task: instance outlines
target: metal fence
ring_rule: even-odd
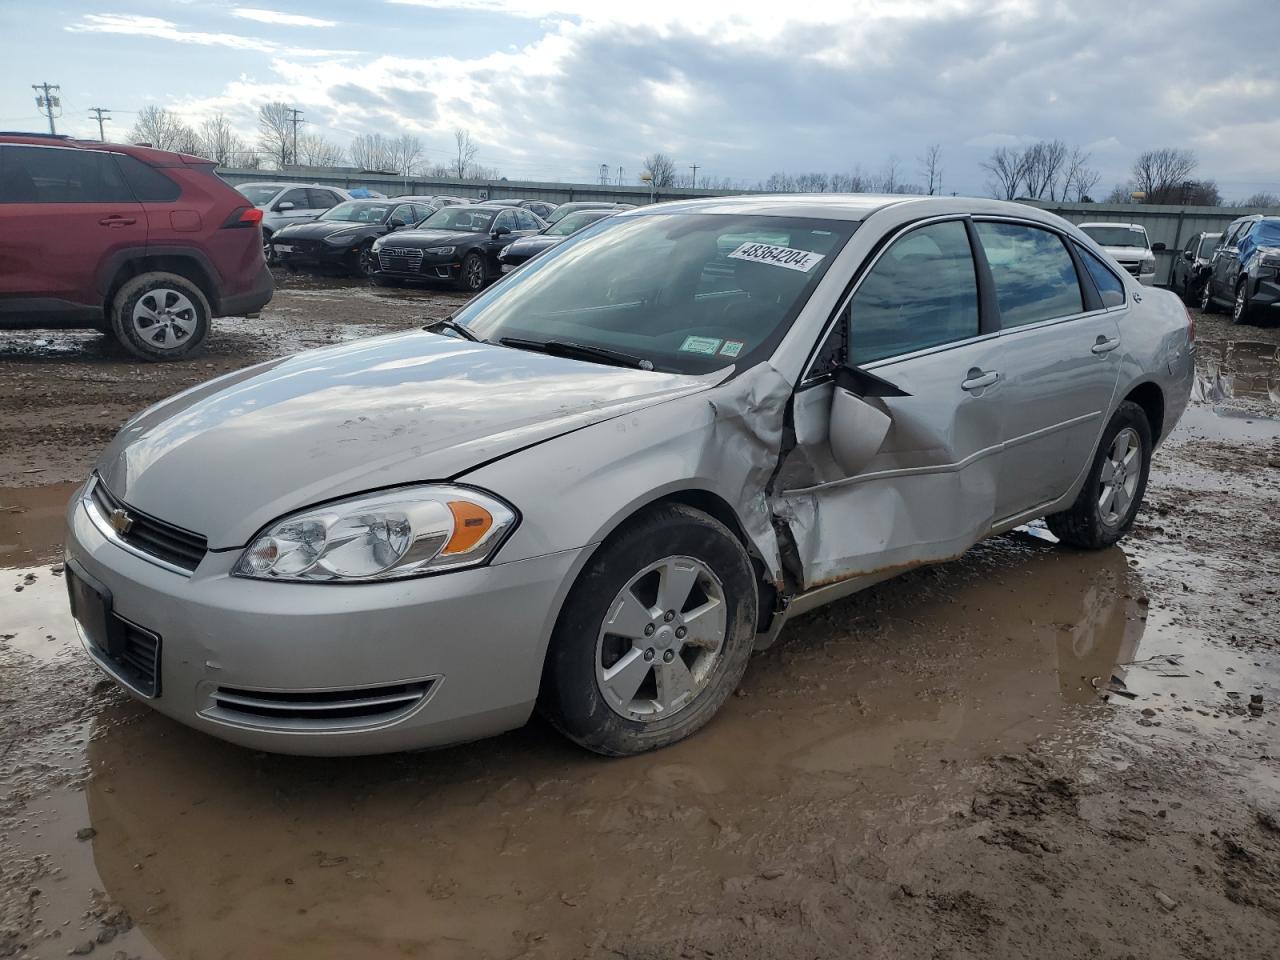
[[[555,203],[582,201],[601,201],[641,205],[656,201],[710,197],[758,192],[671,188],[650,191],[647,186],[502,180],[469,180],[411,177],[329,170],[321,168],[280,171],[221,168],[218,175],[233,185],[256,181],[316,183],[349,189],[364,187],[390,196],[407,194],[434,195],[438,194],[489,199],[516,198],[543,200]],[[1094,221],[1141,224],[1146,229],[1152,243],[1163,242],[1167,249],[1157,254],[1157,283],[1167,283],[1175,256],[1195,233],[1221,231],[1237,217],[1257,213],[1280,215],[1280,209],[1264,210],[1228,207],[1023,201],[1057,214],[1074,223]]]
[[[1152,243],[1163,242],[1167,249],[1157,254],[1156,283],[1163,284],[1168,282],[1174,259],[1193,236],[1202,232],[1221,232],[1237,217],[1259,213],[1280,216],[1280,209],[1163,205],[1088,203],[1057,203],[1045,201],[1023,201],[1059,215],[1074,223],[1097,222],[1136,223],[1145,228]]]

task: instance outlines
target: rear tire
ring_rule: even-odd
[[[730,530],[709,515],[683,504],[665,504],[644,512],[624,525],[600,547],[571,590],[558,619],[545,662],[539,708],[560,731],[585,748],[609,756],[626,756],[658,748],[686,738],[707,723],[737,686],[745,670],[754,642],[757,597],[752,565],[742,545]]]
[[[116,293],[109,308],[112,331],[119,342],[131,353],[144,360],[161,361],[181,359],[191,355],[202,345],[211,324],[211,310],[205,295],[194,283],[182,276],[164,272],[149,272],[129,280]]]
[[[1253,313],[1248,293],[1248,277],[1242,277],[1237,281],[1233,303],[1231,319],[1233,325],[1240,325],[1247,324],[1251,321]]]
[[[1103,433],[1087,478],[1075,502],[1068,510],[1045,517],[1047,526],[1063,543],[1082,549],[1102,549],[1115,543],[1131,528],[1145,492],[1154,444],[1145,411],[1133,402],[1125,401],[1119,406]],[[1124,460],[1121,470],[1116,464]],[[1135,455],[1127,460],[1130,450]]]
[[[1203,313],[1208,314],[1214,314],[1219,312],[1219,308],[1213,299],[1212,292],[1212,277],[1206,277],[1201,293],[1200,302],[1200,308]]]

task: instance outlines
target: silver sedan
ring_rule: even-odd
[[[958,556],[978,541],[1043,516],[1058,539],[1075,548],[1104,548],[1129,530],[1143,495],[1153,450],[1177,422],[1191,392],[1194,327],[1176,296],[1138,285],[1086,235],[1053,214],[998,201],[853,195],[718,199],[664,204],[624,213],[587,229],[426,329],[316,350],[231,373],[158,404],[126,423],[67,512],[70,599],[89,657],[136,696],[182,723],[257,749],[290,753],[355,754],[418,748],[489,736],[524,724],[536,706],[572,740],[606,755],[633,754],[680,740],[708,722],[741,679],[752,651],[773,643],[789,618],[910,568]]]

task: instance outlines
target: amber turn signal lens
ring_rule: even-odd
[[[454,518],[454,532],[441,552],[442,556],[461,554],[468,552],[482,539],[492,526],[493,519],[489,512],[475,504],[463,501],[449,501],[447,505]]]

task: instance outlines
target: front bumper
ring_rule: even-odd
[[[584,550],[570,550],[527,560],[399,582],[341,585],[277,583],[230,577],[239,550],[209,552],[190,578],[171,572],[123,549],[100,533],[77,494],[68,510],[67,559],[110,591],[115,615],[160,637],[158,697],[146,698],[86,641],[85,649],[98,665],[144,703],[189,726],[253,749],[289,754],[358,755],[430,747],[477,739],[517,727],[527,721],[536,699],[544,655],[556,617]],[[363,694],[393,689],[406,692],[380,712]],[[346,711],[326,709],[320,722],[314,702],[366,704]]]
[[[350,269],[357,261],[360,244],[337,246],[319,241],[309,241],[291,242],[286,238],[282,238],[278,241],[273,241],[272,245],[278,261],[283,264],[290,265],[332,266]],[[282,251],[281,247],[288,247]]]
[[[1268,308],[1280,308],[1280,277],[1272,275],[1255,280],[1250,296],[1250,303],[1251,307]]]
[[[461,260],[454,256],[437,256],[425,255],[418,259],[385,255],[380,251],[375,257],[375,276],[406,279],[456,281],[461,275]]]

